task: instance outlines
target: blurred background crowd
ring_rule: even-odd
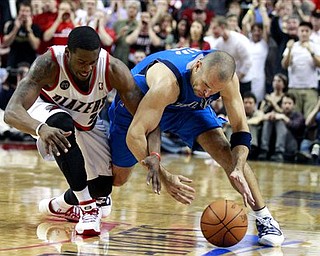
[[[249,160],[267,160],[281,162],[293,162],[313,164],[319,164],[320,136],[320,100],[319,96],[320,76],[320,0],[142,0],[0,0],[0,141],[33,141],[33,138],[6,125],[3,121],[3,111],[18,83],[27,73],[32,63],[38,55],[43,53],[52,45],[66,45],[69,32],[75,27],[86,25],[93,27],[100,36],[103,48],[132,68],[146,56],[158,51],[183,47],[190,47],[204,50],[215,49],[226,51],[234,57],[237,65],[236,72],[240,81],[240,91],[243,98],[246,113],[253,139]],[[191,149],[187,147],[174,134],[162,133],[162,150],[172,153],[183,154],[201,153],[201,149],[197,145]],[[213,103],[211,107],[222,117],[228,119],[221,98]],[[233,133],[227,123],[224,128],[227,138]],[[107,121],[106,110],[101,115]]]

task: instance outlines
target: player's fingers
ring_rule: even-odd
[[[53,140],[56,145],[64,152],[66,153],[68,152],[68,148],[71,147],[71,146],[68,140],[61,134],[59,137],[59,135],[55,137],[53,137]]]
[[[51,149],[49,149],[54,155],[59,156],[60,156],[60,153],[58,149],[55,144],[56,143],[51,143],[49,147]]]
[[[178,199],[178,201],[184,204],[191,204],[191,203],[193,199],[191,199],[183,194],[179,193],[176,194],[176,195]]]
[[[152,180],[152,184],[154,193],[158,193],[159,195],[158,182],[158,178],[157,173],[153,172]]]
[[[247,203],[248,205],[247,200],[247,196],[244,192],[243,196],[243,200],[245,207],[247,207]]]
[[[195,193],[195,189],[192,187],[185,184],[182,184],[181,182],[180,189],[181,190],[187,191],[191,193]]]
[[[150,185],[150,182],[152,178],[152,173],[149,171],[147,175],[147,177],[146,181],[147,185]]]
[[[184,176],[180,175],[178,176],[180,180],[180,181],[190,183],[192,183],[192,180]]]

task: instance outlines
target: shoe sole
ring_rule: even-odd
[[[89,230],[84,230],[82,233],[77,231],[76,229],[76,234],[78,235],[91,236],[95,236],[100,235],[101,232],[99,231],[97,231],[93,229],[87,229]]]

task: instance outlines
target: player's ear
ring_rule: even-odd
[[[201,60],[198,60],[196,64],[196,72],[198,72],[200,68],[201,68],[203,64]]]
[[[68,47],[66,47],[65,50],[65,55],[69,60],[70,56],[70,51]]]

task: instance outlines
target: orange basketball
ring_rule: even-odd
[[[229,247],[234,245],[241,241],[245,235],[248,227],[248,222],[246,213],[242,207],[241,207],[233,201],[227,200],[219,200],[212,203],[206,207],[202,214],[201,219],[201,230],[203,234],[207,241],[216,246],[221,247]]]

